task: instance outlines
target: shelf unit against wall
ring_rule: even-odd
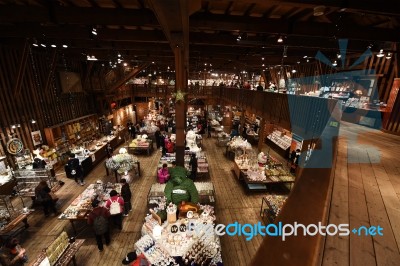
[[[82,145],[86,142],[91,141],[98,132],[96,129],[98,121],[96,115],[89,115],[85,116],[56,125],[44,129],[46,139],[47,143],[50,147],[55,149],[59,156],[59,161],[65,162],[66,158],[62,155],[67,152],[74,146],[78,146]]]

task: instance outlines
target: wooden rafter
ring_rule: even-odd
[[[27,61],[30,49],[29,43],[26,39],[19,63],[18,71],[14,88],[14,97],[17,99],[20,94],[21,90],[21,86],[25,71],[27,63]]]
[[[115,91],[117,89],[122,86],[129,80],[133,78],[144,69],[148,67],[150,65],[149,63],[145,63],[134,69],[127,75],[125,76],[121,79],[116,82],[108,89],[108,93]]]

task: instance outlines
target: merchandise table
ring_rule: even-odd
[[[223,127],[221,126],[215,126],[217,127],[212,127],[212,132],[214,132],[213,137],[217,137],[219,135],[217,134],[223,132]]]
[[[136,176],[139,177],[141,176],[140,163],[139,161],[132,163],[136,165],[136,168],[134,169],[137,169]],[[120,175],[116,172],[118,171],[113,171],[115,175],[115,182],[118,183],[121,181],[119,180],[118,179],[118,175]],[[107,168],[106,164],[106,160],[104,163],[104,164],[106,171],[107,176],[109,176],[111,170]],[[129,171],[128,174],[129,176]],[[132,171],[131,169],[130,171]]]
[[[64,220],[69,220],[76,236],[77,232],[74,222],[79,221],[86,221],[90,212],[92,209],[91,203],[96,197],[100,202],[99,206],[104,206],[106,201],[110,198],[109,194],[111,190],[116,190],[119,194],[121,191],[122,184],[118,183],[113,184],[109,183],[106,184],[90,184],[67,208],[58,218]]]
[[[175,219],[163,222],[162,225],[157,218],[152,215],[147,216],[144,224],[142,228],[142,236],[135,244],[138,254],[142,253],[152,265],[178,265],[179,260],[188,265],[222,265],[221,249],[220,238],[214,233],[214,225],[215,217],[213,207],[206,205],[201,205],[199,211],[182,215],[177,220],[174,212]],[[157,226],[159,230],[159,234],[155,234]]]
[[[21,230],[28,228],[29,226],[27,219],[30,214],[30,212],[28,213],[23,213],[19,214],[11,219],[9,223],[2,227],[1,226],[0,233],[0,237],[4,239],[14,235]],[[19,227],[18,226],[23,222],[23,226]]]
[[[147,141],[145,142],[138,142],[138,145],[136,146],[126,146],[127,149],[130,154],[134,154],[145,153],[148,155],[150,155],[153,151],[154,149],[152,140],[147,139]]]
[[[289,196],[283,195],[266,195],[268,196],[262,198],[262,202],[261,206],[260,215],[263,218],[264,222],[273,223],[277,216],[278,216],[281,209],[286,201],[288,197]]]
[[[68,245],[68,246],[61,255],[55,263],[54,266],[65,266],[69,265],[72,260],[73,265],[75,266],[79,265],[76,262],[76,258],[75,256],[78,251],[85,241],[85,239],[77,239],[72,243]],[[45,262],[44,262],[47,258],[46,252],[42,252],[37,258],[30,266],[39,266],[43,263],[47,263]],[[52,265],[50,264],[43,264],[46,265]]]

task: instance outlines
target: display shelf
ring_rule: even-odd
[[[291,146],[292,138],[288,136],[277,130],[276,130],[267,136],[268,140],[269,139],[282,149],[284,150],[288,149]]]
[[[35,197],[35,189],[41,181],[46,181],[48,185],[51,189],[56,189],[57,183],[55,179],[51,175],[51,171],[42,169],[32,169],[26,170],[21,169],[14,172],[14,176],[17,183],[16,190],[19,196],[24,197]]]
[[[6,195],[0,195],[0,235],[7,235],[17,227],[20,223],[24,223],[24,228],[28,227],[27,218],[30,214],[30,210],[26,209],[27,208],[21,209],[17,209],[13,206],[12,201],[10,196]],[[24,206],[22,199],[21,200],[22,206]]]
[[[268,195],[264,197],[263,196],[261,206],[260,215],[265,223],[274,223],[275,220],[286,201],[288,197],[287,195]]]

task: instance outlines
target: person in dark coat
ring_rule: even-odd
[[[191,165],[191,179],[194,181],[196,178],[197,174],[198,162],[196,156],[197,155],[193,153],[192,155],[191,153],[191,158],[189,164],[190,167]]]
[[[160,147],[160,137],[161,133],[159,129],[157,129],[157,131],[155,133],[155,137],[157,149],[161,148]]]
[[[84,185],[83,176],[83,171],[80,164],[79,159],[75,158],[75,154],[74,153],[70,153],[69,156],[70,158],[67,165],[71,175],[72,176],[74,177],[76,183],[81,185],[82,186]],[[79,182],[78,180],[79,178]]]
[[[46,217],[48,217],[51,211],[55,214],[59,214],[55,206],[55,202],[51,196],[50,194],[52,190],[48,187],[47,182],[43,180],[38,185],[35,189],[36,202],[40,203],[43,207],[43,210]]]
[[[110,143],[107,143],[107,145],[105,149],[105,150],[107,154],[107,158],[111,158],[113,155],[113,148],[112,148]]]
[[[92,226],[93,226],[97,244],[99,251],[103,251],[103,243],[102,239],[104,235],[106,245],[110,244],[109,221],[110,213],[108,209],[104,207],[99,206],[99,202],[96,198],[92,203],[92,207],[94,208],[90,213],[88,217],[88,224]],[[96,219],[100,220],[102,221],[96,221]]]
[[[165,156],[166,154],[165,139],[166,135],[165,132],[161,132],[163,133],[160,135],[159,143],[162,150],[162,155]]]
[[[124,216],[128,216],[129,212],[132,211],[132,207],[131,202],[132,194],[129,185],[126,180],[127,179],[122,178],[121,181],[122,185],[121,190],[121,195],[124,200]]]

